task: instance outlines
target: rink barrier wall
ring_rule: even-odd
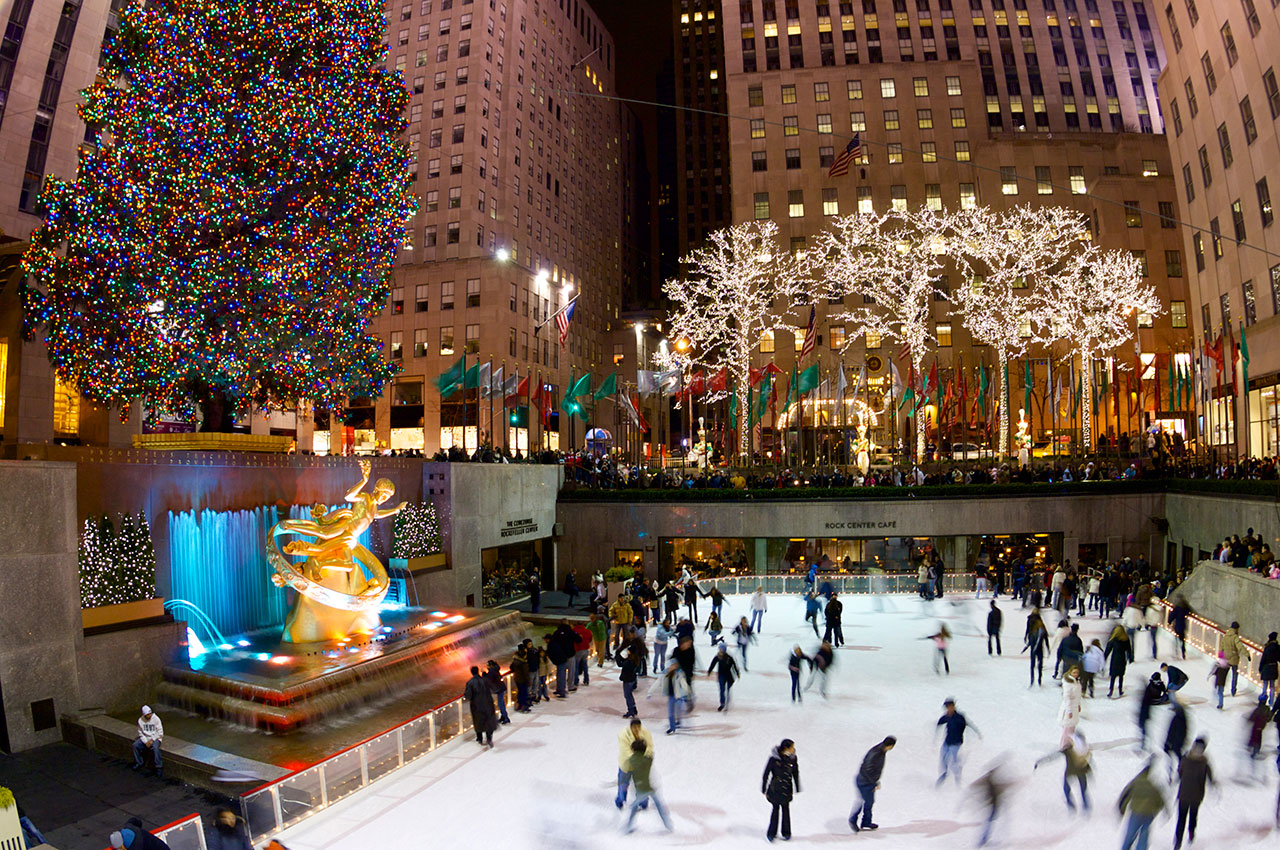
[[[913,572],[843,575],[819,574],[815,584],[815,589],[829,582],[836,593],[853,596],[862,595],[917,594],[919,589],[918,573]],[[761,586],[768,595],[800,595],[808,590],[804,574],[768,574],[737,577],[699,578],[698,583],[705,593],[716,586],[726,595],[749,595]],[[952,573],[943,572],[943,593],[975,592],[977,574],[970,572]]]
[[[252,842],[262,841],[314,814],[474,729],[469,711],[461,695],[384,732],[357,743],[322,760],[241,795],[241,813]],[[511,705],[513,688],[511,676],[506,673],[504,700]],[[183,845],[182,850],[192,850],[195,845]]]
[[[1195,614],[1188,614],[1186,642],[1216,660],[1225,631],[1221,626]],[[1238,676],[1261,688],[1261,681],[1258,661],[1262,652],[1262,646],[1256,642],[1241,636],[1241,640],[1248,648],[1250,659],[1249,664],[1241,664],[1238,670]],[[1167,600],[1161,599],[1157,601],[1162,613],[1160,627],[1167,632],[1176,640],[1169,618],[1172,606]]]
[[[153,834],[165,842],[171,850],[207,850],[201,814],[194,813],[155,830]]]

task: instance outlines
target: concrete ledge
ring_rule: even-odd
[[[222,794],[234,794],[287,775],[287,769],[167,736],[162,747],[165,775]],[[70,743],[133,763],[132,745],[137,736],[136,727],[104,714],[81,715],[64,715],[61,719],[64,738]],[[244,782],[230,782],[214,781],[213,776],[221,772],[236,773],[247,777]]]
[[[1280,630],[1280,581],[1269,579],[1243,569],[1236,569],[1211,561],[1202,561],[1187,579],[1174,592],[1173,596],[1184,595],[1193,611],[1226,629],[1234,620],[1240,622],[1242,636],[1261,645],[1270,631]]]

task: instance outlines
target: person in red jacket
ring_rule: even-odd
[[[593,637],[590,631],[581,623],[577,623],[572,628],[575,637],[574,644],[574,672],[572,685],[569,690],[576,691],[580,677],[583,685],[589,685],[589,674],[588,655],[593,642]]]

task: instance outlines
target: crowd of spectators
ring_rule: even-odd
[[[1272,579],[1280,579],[1280,565],[1266,542],[1249,527],[1243,539],[1237,533],[1227,537],[1214,549],[1213,558],[1222,564],[1239,569],[1246,569]]]

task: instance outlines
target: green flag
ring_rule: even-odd
[[[597,400],[609,397],[617,394],[617,374],[615,369],[603,382],[599,388],[593,395],[593,399]]]
[[[479,388],[479,371],[480,365],[478,361],[475,365],[466,370],[463,385],[464,389]]]
[[[590,372],[583,374],[576,382],[571,378],[566,394],[566,398],[574,399],[591,393],[590,384]]]
[[[908,410],[907,417],[914,415],[915,403],[915,392],[913,387],[908,386],[905,390],[899,403],[898,407],[899,411],[909,400],[913,403]]]
[[[985,419],[987,408],[987,398],[989,382],[985,364],[980,364],[978,401],[982,413]]]
[[[736,386],[731,395],[729,405],[729,419],[732,431],[736,432],[738,428],[738,411],[739,401]]]
[[[1175,409],[1176,402],[1175,399],[1175,392],[1178,388],[1175,382],[1175,370],[1174,357],[1170,353],[1167,369],[1167,379],[1168,393],[1169,409]]]
[[[465,353],[455,364],[436,378],[435,382],[442,396],[447,398],[459,389],[464,377],[465,369]]]
[[[819,383],[819,373],[818,366],[816,363],[799,374],[799,394],[802,395],[809,393],[817,387]]]
[[[1243,385],[1246,396],[1249,390],[1249,366],[1250,358],[1246,338],[1245,326],[1242,323],[1240,327],[1240,338],[1239,349],[1243,372]]]
[[[798,387],[799,379],[796,364],[793,363],[793,367],[789,383],[785,407],[788,410],[799,401]]]
[[[749,412],[749,426],[754,427],[755,424],[763,419],[768,407],[768,401],[772,391],[773,374],[766,374],[760,384],[760,388],[756,392],[754,401]]]
[[[1024,362],[1024,410],[1031,411],[1032,407],[1032,384],[1033,380],[1031,359],[1027,358]]]

